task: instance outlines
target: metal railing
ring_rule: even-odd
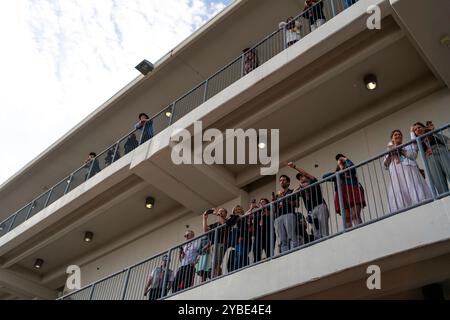
[[[284,255],[338,235],[450,195],[449,189],[450,175],[450,123],[440,129],[428,132],[357,165],[353,165],[349,159],[342,159],[342,166],[337,167],[335,172],[325,174],[321,180],[299,177],[301,185],[283,195],[273,197],[272,201],[261,199],[258,204],[254,200],[246,213],[237,207],[229,218],[209,226],[209,230],[201,235],[77,291],[64,296],[60,299],[128,299],[143,300],[162,299],[246,268]],[[205,213],[205,226],[209,215]]]
[[[166,107],[150,119],[142,129],[133,131],[120,139],[101,153],[93,160],[71,173],[57,184],[0,223],[0,237],[10,231],[90,178],[114,162],[154,136],[229,86],[308,34],[325,22],[359,0],[322,0],[302,12],[291,21],[263,39],[254,46],[246,49],[241,55],[190,91]]]

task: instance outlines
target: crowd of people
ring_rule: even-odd
[[[202,223],[204,236],[193,240],[195,236],[191,229],[186,232],[185,237],[188,242],[180,247],[179,256],[180,266],[175,274],[170,268],[167,276],[165,291],[161,286],[161,268],[167,266],[167,255],[163,260],[162,266],[154,269],[144,293],[154,293],[148,298],[155,299],[160,298],[162,292],[177,292],[193,285],[195,276],[199,276],[201,282],[224,274],[224,267],[228,273],[268,258],[330,235],[330,210],[321,189],[321,184],[330,182],[334,184],[334,209],[337,214],[345,216],[345,228],[349,228],[363,223],[361,213],[366,204],[365,190],[360,182],[353,162],[343,154],[337,154],[335,171],[322,175],[322,181],[290,161],[287,166],[296,172],[298,184],[295,188],[291,188],[291,178],[285,174],[278,177],[279,191],[272,193],[272,199],[262,198],[257,202],[254,198],[246,212],[240,205],[234,206],[230,216],[225,208],[212,208],[205,211],[202,216]],[[432,183],[439,194],[449,191],[448,185],[450,181],[450,138],[440,133],[429,133],[435,130],[434,124],[430,120],[425,125],[419,121],[410,128],[411,140],[423,136],[420,144],[414,141],[403,146],[403,136],[401,130],[395,130],[391,133],[386,155],[382,158],[384,167],[389,173],[388,200],[390,212],[395,212],[412,206],[432,197],[432,193],[424,173],[417,165],[418,150],[422,147]],[[210,223],[210,216],[215,217],[216,222]]]

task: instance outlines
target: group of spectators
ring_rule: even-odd
[[[322,193],[321,185],[316,177],[289,161],[288,167],[296,171],[298,186],[292,189],[290,176],[284,175],[279,176],[279,192],[273,192],[271,202],[266,198],[252,201],[247,211],[237,204],[229,217],[226,208],[213,208],[205,211],[202,216],[202,221],[204,236],[192,241],[195,236],[191,229],[186,232],[185,237],[188,242],[180,247],[179,258],[181,264],[175,275],[170,268],[165,281],[166,290],[162,290],[161,270],[167,266],[168,255],[163,257],[163,265],[153,271],[145,290],[150,299],[156,299],[170,291],[174,292],[193,286],[195,275],[199,276],[203,282],[210,278],[224,274],[222,268],[226,267],[228,273],[247,266],[251,260],[256,263],[277,253],[282,253],[330,234],[329,220],[330,216],[329,208]],[[450,179],[450,138],[440,133],[431,133],[435,128],[433,122],[429,121],[425,125],[419,121],[410,128],[411,139],[423,136],[420,144],[413,142],[403,146],[403,136],[400,130],[393,130],[387,147],[388,152],[383,158],[383,165],[389,172],[388,202],[392,213],[412,206],[431,197],[431,190],[425,179],[424,173],[418,166],[416,160],[419,148],[424,150],[426,165],[429,169],[431,181],[439,194],[449,192],[448,183]],[[323,183],[332,182],[334,186],[334,207],[337,214],[345,216],[345,229],[362,224],[361,211],[366,206],[365,191],[358,179],[357,172],[352,161],[342,154],[336,154],[336,171],[322,175]],[[214,215],[216,222],[209,224],[209,217]]]
[[[138,117],[138,122],[134,126],[134,130],[127,138],[124,144],[124,148],[125,154],[127,154],[137,147],[141,143],[146,141],[153,137],[154,133],[153,126],[153,122],[146,113],[140,113]],[[84,179],[86,180],[92,177],[98,173],[101,169],[100,163],[95,152],[90,152],[87,159],[85,160],[83,168],[85,172]],[[104,160],[105,167],[108,166],[120,158],[120,149],[117,144],[108,149]],[[141,140],[139,141],[137,137]]]

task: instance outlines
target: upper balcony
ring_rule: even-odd
[[[1,268],[12,268],[16,271],[35,275],[32,265],[35,257],[45,257],[46,270],[40,270],[35,280],[56,289],[63,284],[65,266],[82,257],[84,264],[115,250],[107,244],[143,226],[155,230],[179,218],[197,214],[205,208],[217,206],[240,197],[245,203],[246,190],[268,180],[262,179],[256,166],[175,166],[170,161],[169,136],[176,127],[192,129],[193,121],[202,120],[205,127],[226,128],[281,128],[280,160],[303,159],[350,136],[360,142],[352,150],[359,163],[385,149],[385,139],[375,139],[373,130],[363,130],[373,123],[377,123],[408,106],[430,96],[435,97],[416,110],[425,110],[427,103],[432,104],[435,114],[443,114],[435,122],[440,126],[448,122],[447,111],[449,75],[448,60],[442,57],[443,48],[427,42],[432,34],[439,36],[447,29],[448,20],[442,19],[431,28],[429,19],[445,12],[440,6],[430,7],[418,1],[359,1],[348,9],[341,0],[323,0],[326,23],[311,33],[310,20],[304,18],[305,14],[314,13],[315,7],[306,12],[292,1],[237,1],[159,63],[152,75],[137,79],[98,110],[84,122],[8,182],[0,189],[3,220],[3,235],[0,239]],[[297,15],[302,40],[288,47],[286,43],[286,28],[277,29],[279,21]],[[141,111],[152,115],[152,135],[143,135],[149,127],[129,133],[124,123],[130,124]],[[382,30],[366,29],[366,10],[369,4],[378,4],[382,10]],[[103,236],[96,239],[97,249],[77,246],[79,234],[87,229],[94,229]],[[369,72],[377,74],[380,87],[369,94],[362,82],[362,77]],[[141,207],[142,201],[148,194],[155,195],[159,205],[150,217]],[[88,151],[102,150],[94,161],[79,167]],[[175,242],[176,238],[169,242],[153,243],[150,252],[159,252]],[[10,217],[24,199],[29,199],[30,203]],[[354,132],[370,132],[368,137],[355,137]],[[329,167],[333,164],[325,159],[319,167]],[[95,279],[107,270],[92,274]],[[412,115],[403,122],[414,121]],[[249,51],[243,55],[242,49],[248,47]],[[43,188],[45,193],[35,197]],[[417,116],[425,111],[414,111]],[[418,11],[423,17],[417,20]]]

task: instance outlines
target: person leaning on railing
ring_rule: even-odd
[[[245,75],[249,73],[255,69],[259,66],[259,62],[256,48],[245,48],[243,51],[243,60],[244,58],[243,65],[243,74]]]
[[[385,156],[384,161],[384,166],[389,171],[391,184],[389,188],[388,197],[388,201],[391,213],[412,206],[413,205],[431,197],[431,192],[423,177],[420,173],[416,161],[417,155],[417,151],[413,143],[399,149],[395,149],[402,144],[403,138],[402,132],[397,129],[390,134],[391,140],[387,147],[390,153]]]
[[[435,188],[440,195],[449,191],[448,184],[450,181],[450,149],[449,145],[450,139],[441,133],[436,132],[425,136],[422,140],[422,147],[425,152],[430,171],[431,179]],[[411,129],[411,139],[422,136],[427,133],[435,130],[434,124],[430,121],[427,121],[425,126],[422,122],[416,122]]]
[[[340,186],[337,185],[336,177],[331,178],[335,185],[335,192],[334,201],[336,213],[341,214],[342,210],[344,211],[346,224],[346,228],[358,225],[362,223],[361,215],[361,211],[366,205],[364,191],[358,180],[355,167],[340,175]],[[352,161],[342,154],[337,154],[335,158],[337,162],[337,166],[335,172],[328,173],[323,175],[323,179],[327,179],[329,177],[346,169],[354,166]],[[338,189],[339,187],[343,200],[344,208],[340,208],[339,195]]]
[[[314,239],[316,240],[329,235],[329,211],[326,202],[324,201],[320,185],[316,185],[312,187],[308,186],[319,181],[312,175],[301,168],[297,168],[293,162],[289,162],[288,166],[298,172],[296,176],[297,180],[299,180],[299,186],[293,190],[295,192],[302,190],[298,194],[302,199],[308,214],[308,222],[313,225]]]
[[[306,0],[304,9],[305,11],[302,16],[303,17],[309,20],[310,24],[311,32],[315,30],[326,22],[326,19],[323,10],[323,1],[321,0]]]
[[[253,226],[255,238],[253,243],[253,247],[254,261],[257,262],[262,260],[263,251],[266,258],[271,258],[271,247],[274,247],[276,241],[271,241],[270,236],[271,232],[270,209],[269,205],[270,201],[265,198],[260,199],[257,205],[256,200],[252,201],[251,205],[248,211],[253,215]]]
[[[154,134],[153,129],[153,123],[152,121],[147,114],[143,113],[140,113],[138,117],[139,121],[135,124],[135,128],[142,138],[141,139],[142,143],[148,140],[153,137]]]
[[[98,160],[96,157],[97,156],[95,152],[90,152],[88,158],[85,160],[84,164],[84,168],[86,168],[85,179],[86,180],[92,177],[100,171],[100,168]]]
[[[244,210],[239,204],[233,208],[232,215],[226,220],[227,230],[227,247],[232,249],[229,256],[227,264],[227,271],[230,272],[248,265],[249,261],[248,255],[251,250],[251,244],[252,240],[250,216],[244,216]]]
[[[213,271],[211,276],[214,277],[220,276],[222,273],[222,263],[225,251],[226,237],[227,231],[225,227],[226,226],[227,210],[224,208],[211,208],[213,209],[206,210],[203,214],[203,230],[205,233],[209,231],[208,236],[210,242],[212,246],[212,256],[214,260],[214,266],[211,267]],[[217,217],[217,222],[216,222],[208,226],[208,219],[211,214]],[[211,231],[218,228],[217,233],[217,242],[215,236],[215,232]],[[224,226],[221,228],[219,227]]]
[[[297,217],[295,213],[295,209],[298,205],[295,197],[291,196],[293,190],[289,188],[290,184],[290,178],[284,174],[279,177],[280,190],[272,200],[276,201],[274,206],[275,210],[275,215],[274,225],[277,241],[280,246],[280,253],[287,251],[296,247],[299,245],[297,222]]]
[[[148,296],[148,300],[155,300],[160,298],[166,295],[170,289],[174,280],[173,270],[166,268],[169,260],[169,255],[164,255],[161,260],[161,265],[152,270],[151,274],[144,290],[144,296]],[[164,285],[164,281],[166,281],[165,290],[163,290]],[[168,270],[166,274],[166,269]]]
[[[191,287],[193,285],[195,274],[195,266],[198,261],[198,253],[200,245],[198,239],[193,241],[188,241],[194,238],[195,234],[192,230],[187,230],[184,236],[188,242],[179,248],[179,258],[181,265],[177,271],[173,284],[172,289],[172,293]]]
[[[285,41],[286,47],[288,47],[292,45],[301,39],[301,33],[300,31],[301,27],[300,22],[292,17],[289,17],[286,21],[286,22],[283,21],[279,23],[279,28],[281,29],[285,28]]]

